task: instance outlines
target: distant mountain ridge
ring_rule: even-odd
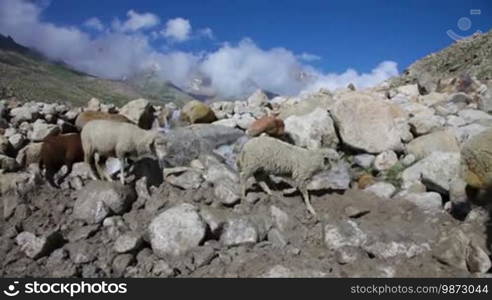
[[[0,82],[0,99],[14,97],[19,100],[26,101],[65,101],[78,105],[83,104],[93,97],[99,98],[103,101],[119,105],[136,98],[146,98],[156,103],[171,102],[181,105],[195,98],[168,82],[152,80],[153,82],[142,80],[138,76],[125,81],[102,79],[73,69],[63,62],[53,62],[46,58],[38,52],[17,43],[9,36],[0,35]]]

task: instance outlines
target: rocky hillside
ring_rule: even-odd
[[[215,102],[210,107],[200,102],[189,102],[181,111],[175,105],[157,106],[140,99],[119,107],[93,99],[83,108],[37,102],[22,103],[3,101],[0,106],[0,164],[2,171],[0,175],[0,276],[121,277],[411,277],[454,276],[490,277],[492,236],[486,190],[491,184],[492,117],[488,112],[492,102],[490,91],[483,82],[473,79],[464,93],[459,80],[447,80],[443,91],[421,94],[416,83],[395,88],[385,85],[362,91],[342,90],[334,92],[322,91],[299,98],[269,97],[259,90],[245,101]],[[143,119],[162,130],[168,145],[163,170],[156,161],[148,157],[134,162],[125,184],[91,180],[89,166],[79,161],[58,190],[48,185],[36,166],[42,141],[46,135],[73,131],[71,123],[82,110],[117,111],[139,125]],[[307,168],[318,152],[331,153],[325,169],[313,174],[306,182],[316,216],[309,214],[299,191],[286,180],[273,174],[257,178],[265,181],[272,192],[267,192],[252,180],[247,183],[247,194],[242,197],[237,159],[243,145],[260,134],[270,135],[299,152],[312,150],[312,155],[290,157],[306,163],[291,164],[289,168]],[[117,160],[108,160],[107,170],[116,179],[120,170]],[[279,149],[270,159],[278,165],[290,164]],[[185,125],[184,120],[201,124]],[[257,157],[270,154],[262,151]]]
[[[460,40],[439,52],[433,53],[415,62],[399,77],[393,79],[392,83],[396,86],[404,84],[420,82],[424,86],[428,85],[435,86],[440,79],[466,75],[475,77],[479,80],[492,80],[492,30],[487,33],[474,35],[468,38]]]
[[[144,97],[154,102],[172,102],[181,105],[194,98],[167,82],[151,83],[144,78],[139,77],[132,81],[119,81],[102,79],[79,72],[62,63],[56,63],[48,60],[41,55],[16,43],[11,38],[0,35],[0,83],[0,99],[14,97],[19,100],[31,100],[36,99],[48,102],[61,101],[78,105],[85,103],[89,98],[96,97],[101,98],[115,104],[123,104],[133,99]]]

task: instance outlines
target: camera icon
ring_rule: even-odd
[[[5,294],[5,295],[11,297],[16,296],[21,292],[18,290],[16,290],[16,285],[20,282],[18,281],[14,281],[14,284],[10,284],[7,288],[7,289],[2,292]]]
[[[462,17],[458,19],[457,24],[458,28],[462,31],[469,31],[472,26],[472,22],[470,18],[466,17]],[[466,38],[474,34],[478,34],[483,33],[479,30],[475,31],[473,34],[465,36],[460,35],[454,32],[454,31],[450,29],[446,31],[447,35],[452,39],[456,41]],[[470,15],[481,15],[481,10],[479,9],[471,9],[470,11]]]

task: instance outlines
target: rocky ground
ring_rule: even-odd
[[[492,82],[470,76],[441,77],[438,89],[424,90],[417,83],[395,86],[386,82],[368,90],[343,89],[331,92],[325,90],[296,97],[270,97],[258,90],[246,100],[208,103],[191,102],[180,110],[174,105],[156,106],[143,99],[131,101],[121,108],[92,98],[83,109],[64,104],[3,100],[0,104],[0,190],[1,276],[99,277],[376,277],[491,276],[492,227],[489,220],[492,177],[492,119]],[[123,114],[141,127],[161,130],[170,142],[165,169],[160,169],[156,161],[146,158],[134,163],[126,184],[90,180],[88,165],[76,163],[73,171],[58,190],[47,184],[37,168],[41,142],[47,135],[76,131],[72,124],[82,110],[97,110]],[[253,131],[273,135],[299,147],[310,149],[332,148],[338,156],[329,169],[310,178],[309,188],[317,217],[308,213],[300,194],[280,177],[270,175],[271,196],[252,184],[245,199],[240,196],[236,156]],[[120,168],[116,160],[109,160],[107,168],[116,178]],[[281,122],[265,124],[262,117],[275,115]]]

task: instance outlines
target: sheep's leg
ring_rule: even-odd
[[[240,174],[240,180],[241,194],[244,200],[246,197],[247,187],[247,183],[248,179],[252,176],[251,172],[247,172],[241,171]]]
[[[299,189],[303,197],[307,210],[314,216],[316,216],[316,213],[314,209],[311,204],[308,190],[306,185],[305,184],[301,184],[300,186],[299,184]]]
[[[54,176],[56,173],[57,172],[50,168],[47,168],[45,172],[45,176],[48,182],[51,186],[55,188],[59,188],[59,187],[54,181]]]
[[[270,195],[274,194],[273,193],[266,183],[265,181],[259,181],[258,183],[263,191],[267,194]]]
[[[66,167],[67,165],[67,169],[65,174],[61,177],[60,178],[58,181],[58,185],[60,185],[72,171],[72,166],[73,166],[72,162],[67,162]]]
[[[84,157],[84,161],[88,164],[89,164],[91,172],[91,176],[93,180],[98,180],[100,179],[97,168],[97,165],[93,154],[89,153],[85,153]]]
[[[110,182],[114,181],[113,180],[106,171],[105,168],[106,157],[98,156],[97,163],[96,161],[96,166],[101,178],[103,178]]]
[[[118,157],[118,158],[120,162],[120,180],[122,185],[126,184],[125,183],[125,157],[123,156]]]

